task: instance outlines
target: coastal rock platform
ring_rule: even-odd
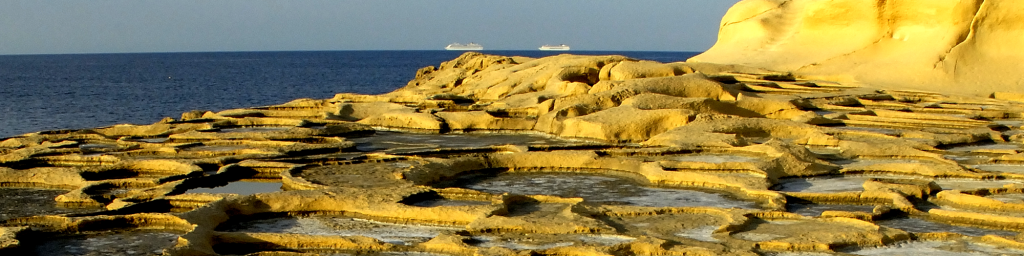
[[[911,91],[873,89],[746,66],[687,62],[663,63],[612,56],[557,55],[538,59],[468,53],[435,67],[422,68],[406,87],[382,95],[339,94],[329,99],[298,99],[284,104],[216,112],[193,111],[149,125],[124,124],[92,129],[36,132],[0,140],[0,252],[69,255],[111,254],[140,255],[827,255],[879,255],[928,253],[938,255],[1011,255],[1024,253],[1024,109],[1024,103],[995,99]]]

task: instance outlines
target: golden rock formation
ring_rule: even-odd
[[[1010,94],[996,94],[1008,99],[1020,98],[1013,96],[1023,92],[1024,78],[1018,71],[1024,68],[1024,62],[1019,61],[1024,53],[1018,46],[1023,42],[1020,14],[1021,2],[1013,0],[895,0],[885,1],[863,0],[743,0],[732,7],[723,18],[717,43],[709,50],[689,61],[745,65],[792,73],[811,79],[839,81],[885,89],[905,89],[952,94],[989,96],[996,92],[1006,92]]]
[[[896,90],[877,90],[751,67],[688,62],[662,63],[611,56],[562,55],[536,59],[467,53],[436,68],[423,68],[405,88],[381,95],[339,94],[330,99],[300,99],[278,105],[212,112],[194,111],[150,125],[118,125],[92,129],[35,132],[0,141],[0,253],[30,253],[40,250],[71,250],[51,244],[78,244],[92,251],[142,248],[164,255],[287,255],[417,253],[452,255],[759,255],[783,253],[802,255],[911,254],[923,251],[1024,254],[1024,187],[1023,102]]]

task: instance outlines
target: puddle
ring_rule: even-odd
[[[876,176],[848,175],[846,176],[831,176],[803,178],[790,178],[780,179],[778,183],[772,187],[772,190],[787,192],[811,192],[815,193],[838,192],[863,191],[863,183],[872,178],[878,178]]]
[[[770,252],[772,253],[767,253],[763,255],[770,256],[831,256],[836,254],[834,254],[821,252]]]
[[[239,150],[245,149],[249,149],[250,147],[243,145],[204,145],[202,146],[198,146],[185,148],[186,151],[200,151],[221,152]]]
[[[224,193],[243,195],[249,195],[261,193],[268,193],[281,191],[282,183],[279,181],[271,182],[255,181],[250,180],[246,181],[237,181],[231,182],[224,186],[209,188],[196,188],[188,190],[186,193],[207,193],[211,194]]]
[[[77,255],[103,256],[112,255],[163,255],[163,250],[172,247],[177,243],[178,235],[173,233],[153,232],[142,232],[134,231],[132,232],[104,233],[92,235],[59,238],[44,242],[32,248],[34,255],[56,256]]]
[[[121,148],[118,145],[114,144],[100,144],[90,143],[88,144],[83,144],[79,145],[79,148],[85,150],[110,150],[117,149]]]
[[[84,213],[102,210],[102,208],[66,208],[58,206],[54,199],[58,196],[68,192],[61,190],[53,190],[18,188],[0,188],[0,196],[3,200],[0,203],[0,221],[16,218],[43,215],[52,215],[74,213]]]
[[[899,229],[910,232],[920,233],[935,232],[950,232],[957,233],[968,236],[982,236],[990,234],[1004,236],[1014,236],[1018,233],[1010,231],[985,229],[974,227],[953,225],[929,221],[918,218],[904,217],[906,218],[900,218],[875,221],[876,225]]]
[[[983,214],[992,215],[996,215],[1014,217],[1024,217],[1024,212],[1020,211],[987,211],[983,210],[963,209],[958,208],[951,206],[945,205],[941,205],[928,206],[932,209],[936,209],[935,208],[943,210],[951,211],[966,212]],[[919,205],[920,208],[931,210],[926,207],[922,207]]]
[[[1014,144],[985,144],[983,145],[976,145],[962,146],[946,149],[946,151],[959,152],[968,152],[982,150],[1021,150],[1021,146]]]
[[[873,228],[857,225],[823,221],[815,219],[807,219],[803,220],[793,219],[779,219],[775,220],[754,218],[745,226],[745,230],[731,234],[732,237],[750,241],[759,242],[788,238],[805,239],[816,234],[842,232],[847,232],[847,236],[862,236],[864,231],[874,232]]]
[[[1020,184],[1019,182],[1003,180],[979,180],[957,179],[936,179],[933,181],[944,190],[962,190],[960,191],[975,190],[985,188],[999,188],[1011,184]]]
[[[1024,204],[1024,194],[997,194],[995,195],[990,195],[985,197],[997,200],[998,200],[1002,202],[1009,203]]]
[[[859,212],[872,213],[875,206],[871,205],[858,205],[836,204],[787,204],[786,210],[790,212],[812,217],[820,216],[825,211],[836,211]]]
[[[513,238],[485,235],[473,236],[469,242],[475,246],[484,248],[493,247],[501,247],[516,250],[541,250],[574,245],[612,246],[633,241],[635,238],[617,235],[559,235],[537,234],[532,234],[527,237],[511,237]]]
[[[453,206],[470,206],[487,205],[491,205],[491,202],[483,201],[462,200],[440,199],[432,199],[415,202],[408,205],[423,207]]]
[[[367,152],[397,149],[423,149],[446,148],[470,148],[512,144],[513,145],[530,145],[534,144],[555,145],[571,143],[571,141],[542,135],[518,134],[421,134],[390,132],[377,132],[372,136],[347,139],[357,143],[356,149]]]
[[[323,250],[317,250],[315,255],[324,256],[442,256],[447,254],[440,254],[421,252],[372,252],[355,254],[351,253],[329,251]],[[249,255],[253,255],[256,253],[246,254]]]
[[[831,127],[833,128],[843,130],[859,132],[868,132],[881,134],[886,135],[897,135],[902,133],[900,130],[887,128],[867,127],[843,126]]]
[[[1015,127],[1019,128],[1023,126],[1024,126],[1024,120],[995,120],[994,123],[1010,127]]]
[[[299,218],[290,217],[256,220],[227,224],[218,229],[219,231],[236,232],[279,233],[311,235],[338,236],[364,236],[374,238],[389,243],[409,245],[426,241],[435,237],[443,231],[457,231],[462,229],[456,228],[432,226],[408,225],[391,224],[351,218],[339,217],[315,216]]]
[[[254,132],[265,132],[284,131],[289,129],[292,127],[241,127],[237,128],[224,128],[220,129],[218,133],[233,133]]]
[[[133,141],[145,142],[150,143],[164,143],[168,141],[170,139],[166,137],[162,137],[164,138],[147,138],[133,139]]]
[[[716,226],[707,225],[709,226],[703,226],[698,228],[690,229],[683,230],[675,234],[676,236],[688,238],[700,241],[709,242],[716,242],[720,241],[712,236],[712,235],[715,230],[717,230]]]
[[[812,110],[812,112],[821,116],[832,115],[841,114],[845,114],[849,112],[844,112],[828,110],[820,109]]]
[[[787,237],[786,235],[772,234],[767,233],[745,232],[735,234],[732,236],[745,240],[759,242],[772,240]]]
[[[921,163],[930,164],[935,162],[913,159],[855,159],[851,160],[842,160],[830,161],[835,164],[841,165],[846,168],[861,167],[880,164],[891,164],[914,163]]]
[[[718,164],[730,162],[758,162],[760,159],[756,157],[745,156],[735,155],[675,155],[673,156],[667,156],[658,159],[660,160],[664,160],[686,162],[694,162],[713,163]]]
[[[527,173],[503,173],[484,177],[477,177],[463,182],[461,187],[495,194],[506,193],[512,193],[526,195],[550,195],[562,197],[578,197],[590,202],[609,204],[622,204],[653,207],[670,207],[711,206],[715,207],[756,209],[756,203],[733,199],[722,194],[682,189],[652,188],[643,186],[633,181],[621,178],[593,175],[575,174]]]
[[[1024,174],[1024,165],[999,164],[982,164],[980,165],[970,165],[967,167],[975,168],[983,171],[992,172],[999,172],[1020,174]]]
[[[492,247],[501,247],[516,250],[542,250],[573,245],[573,242],[562,242],[540,243],[533,241],[525,241],[506,239],[490,236],[474,236],[472,239],[476,241],[473,245],[477,247],[487,248]]]
[[[941,256],[963,256],[967,255],[972,256],[977,255],[981,256],[992,255],[1019,255],[1024,254],[1024,251],[1012,249],[1000,248],[992,245],[968,243],[965,245],[957,242],[937,241],[912,241],[910,242],[903,242],[888,246],[873,248],[865,248],[847,252],[856,255],[918,255]]]
[[[373,252],[369,253],[351,254],[344,253],[336,254],[327,254],[319,253],[319,255],[330,256],[449,256],[449,254],[443,254],[423,252]]]
[[[911,176],[889,175],[864,174],[864,175],[821,176],[800,178],[786,178],[780,179],[778,183],[771,187],[772,190],[787,192],[806,192],[819,193],[842,192],[855,192],[864,191],[863,186],[864,182],[872,178],[879,179],[895,179],[918,180],[925,180],[920,178]],[[963,181],[968,182],[972,180],[961,180],[947,179],[949,186],[969,186],[973,184],[959,182]]]
[[[976,163],[979,161],[985,161],[991,158],[984,155],[977,155],[966,153],[956,153],[954,154],[943,154],[943,158],[950,160],[956,161],[963,164]]]
[[[579,235],[575,238],[581,241],[585,244],[593,244],[603,246],[611,246],[624,243],[630,242],[635,240],[635,238],[626,236],[616,235]]]

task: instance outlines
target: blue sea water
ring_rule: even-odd
[[[87,54],[55,55],[0,55],[0,138],[31,132],[47,130],[92,128],[122,123],[151,124],[165,117],[179,117],[182,112],[193,110],[218,110],[279,104],[298,98],[330,98],[337,93],[348,92],[366,94],[385,93],[401,87],[414,77],[416,70],[458,57],[462,52],[446,51],[332,51],[328,52],[247,52],[179,53]],[[633,58],[666,62],[682,61],[697,54],[693,52],[589,52],[574,51],[568,53],[586,55],[625,55]],[[489,54],[542,57],[563,53],[535,51],[483,51]]]

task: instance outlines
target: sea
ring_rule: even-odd
[[[165,117],[179,118],[182,112],[197,110],[218,111],[228,109],[274,105],[300,98],[325,99],[339,93],[381,94],[400,88],[413,78],[419,68],[438,65],[459,56],[463,52],[451,51],[310,51],[306,52],[228,52],[30,55],[0,55],[0,139],[39,131],[92,128],[121,124],[151,124]],[[561,52],[531,51],[483,51],[483,53],[511,56],[542,57],[567,53],[581,55],[622,55],[638,59],[666,62],[684,61],[700,52],[579,51]]]

